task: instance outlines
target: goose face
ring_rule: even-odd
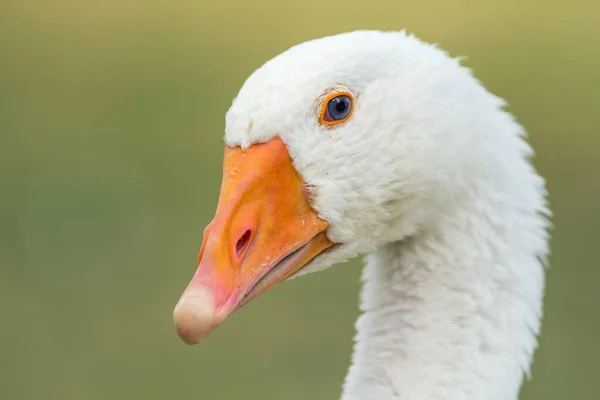
[[[178,333],[186,343],[196,343],[208,334],[231,313],[277,283],[290,277],[324,268],[416,232],[431,219],[447,176],[464,175],[468,158],[463,153],[472,153],[475,146],[464,137],[467,130],[455,129],[469,122],[459,117],[466,114],[452,94],[458,86],[461,96],[469,97],[469,90],[478,90],[466,71],[440,51],[402,33],[355,32],[303,43],[272,59],[252,74],[245,83],[227,114],[222,186],[215,218],[205,230],[196,273],[175,309],[174,316]]]

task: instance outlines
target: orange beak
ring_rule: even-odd
[[[224,157],[223,180],[215,219],[205,228],[203,241],[199,254],[197,271],[175,307],[174,318],[178,334],[188,344],[197,343],[211,332],[230,314],[277,283],[286,279],[300,270],[316,256],[334,245],[326,236],[327,222],[319,218],[311,206],[305,193],[303,181],[293,166],[285,144],[277,137],[266,143],[254,145],[244,151],[240,148],[226,148]]]

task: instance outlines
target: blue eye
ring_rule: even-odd
[[[326,103],[322,117],[322,122],[328,125],[333,125],[337,123],[342,122],[349,117],[352,111],[353,107],[353,103],[352,98],[350,94],[338,94],[331,98]]]

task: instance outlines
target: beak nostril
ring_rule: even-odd
[[[243,235],[239,238],[236,244],[236,255],[239,260],[241,260],[243,256],[243,254],[250,240],[251,235],[251,231],[250,230],[246,230]]]

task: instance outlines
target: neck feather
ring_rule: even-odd
[[[361,303],[363,313],[357,322],[357,332],[352,364],[345,382],[342,400],[409,400],[442,399],[462,400],[473,399],[516,400],[524,375],[528,374],[540,327],[544,279],[544,260],[547,250],[547,220],[541,214],[546,210],[541,180],[531,171],[532,181],[514,187],[514,194],[502,189],[506,195],[487,199],[476,197],[445,218],[440,218],[435,227],[404,241],[388,244],[367,257]],[[493,193],[490,188],[480,193]]]

